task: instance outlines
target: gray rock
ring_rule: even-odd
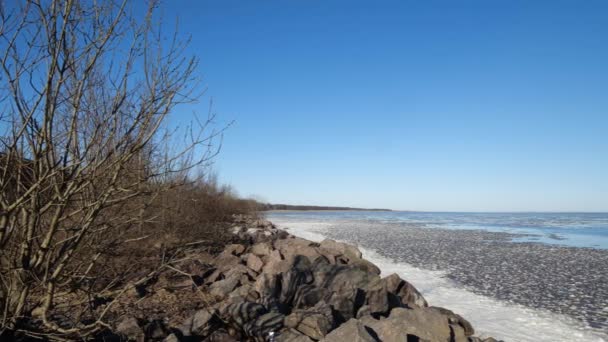
[[[122,318],[116,328],[116,332],[126,337],[131,341],[143,341],[144,337],[144,332],[140,327],[138,323],[137,319],[131,316],[127,316]]]
[[[471,336],[475,334],[474,328],[472,326],[468,321],[461,316],[447,309],[439,307],[432,307],[429,309],[435,310],[448,317],[448,323],[458,325],[463,328],[465,336]]]
[[[369,309],[370,314],[375,315],[382,315],[386,316],[395,305],[397,303],[392,303],[389,299],[389,292],[387,291],[386,284],[382,279],[376,279],[370,283],[365,287],[366,297],[365,302]]]
[[[178,339],[177,335],[172,333],[173,334],[168,335],[164,340],[163,338],[163,342],[180,342],[179,337]]]
[[[417,308],[413,309],[401,308],[395,308],[391,312],[388,318],[378,320],[370,316],[365,316],[360,319],[361,323],[373,330],[381,341],[406,341],[410,338],[417,337],[418,339],[432,341],[445,341],[447,342],[452,340],[452,330],[448,321],[447,317],[436,311],[429,308]]]
[[[341,254],[345,256],[351,260],[358,259],[362,259],[362,254],[359,249],[355,246],[348,244],[339,242],[329,239],[325,239],[320,243],[320,247],[328,250],[338,252],[335,254]]]
[[[321,265],[315,269],[314,276],[314,282],[317,287],[329,289],[327,290],[340,293],[341,292],[354,289],[363,288],[373,280],[378,279],[379,275],[372,274],[355,267],[348,265]]]
[[[230,293],[237,287],[241,284],[241,275],[237,274],[234,274],[227,278],[213,283],[209,286],[209,290],[210,294],[216,297],[226,297]]]
[[[273,249],[270,243],[266,242],[262,242],[262,243],[255,244],[251,247],[250,252],[255,255],[260,257],[265,256],[269,256],[273,251]]]
[[[326,337],[320,341],[327,342],[337,341],[358,342],[378,342],[370,333],[362,323],[355,319],[351,319],[340,326],[325,336]]]
[[[189,331],[190,334],[196,336],[206,336],[216,329],[219,325],[220,321],[217,315],[217,311],[212,309],[211,310],[203,309],[198,311],[192,316],[191,321],[191,325]]]
[[[244,245],[240,244],[232,244],[225,247],[224,252],[229,253],[236,256],[239,256],[245,252],[246,248]]]
[[[322,338],[330,331],[334,328],[334,321],[331,307],[325,303],[321,302],[314,307],[306,310],[296,310],[285,318],[285,326],[295,329],[307,336],[313,339],[318,340]]]
[[[294,329],[289,329],[284,330],[279,334],[278,334],[275,340],[275,342],[310,342],[314,341],[307,336]]]
[[[402,304],[409,307],[428,307],[428,303],[416,288],[408,282],[402,279],[396,274],[391,274],[383,279],[387,286],[387,290],[392,293],[396,295],[400,298]]]
[[[264,265],[263,261],[257,256],[254,254],[248,254],[247,261],[247,267],[248,267],[254,271],[259,273]]]

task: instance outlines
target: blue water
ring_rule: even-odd
[[[512,239],[513,242],[533,242],[578,247],[608,249],[608,213],[465,213],[443,212],[397,212],[347,211],[287,211],[269,213],[269,218],[275,217],[288,217],[294,219],[325,221],[346,220],[366,220],[387,223],[400,223],[411,224],[427,228],[482,230],[496,232],[503,232],[521,235]]]

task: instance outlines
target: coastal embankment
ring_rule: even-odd
[[[409,341],[496,342],[492,337],[476,337],[474,327],[456,312],[430,304],[411,283],[395,274],[382,277],[380,269],[362,256],[362,252],[355,246],[327,239],[316,242],[289,234],[268,221],[243,219],[234,226],[235,243],[229,245],[219,254],[206,260],[199,259],[187,272],[175,273],[172,277],[159,282],[160,286],[172,286],[174,290],[188,292],[197,287],[206,299],[206,305],[186,316],[181,324],[172,324],[163,331],[171,331],[164,341],[200,340],[207,341],[272,341],[277,342],[336,341],[389,341]],[[117,330],[122,335],[135,340],[149,337],[149,329],[143,328],[136,317],[124,317]]]

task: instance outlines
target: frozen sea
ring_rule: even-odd
[[[508,341],[608,341],[608,213],[449,213],[334,211],[268,212],[268,219],[297,236],[317,241],[328,238],[349,242],[358,245],[365,257],[379,266],[384,275],[396,273],[416,286],[432,305],[446,307],[462,315],[470,321],[480,336],[491,336]]]

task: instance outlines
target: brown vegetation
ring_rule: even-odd
[[[20,7],[0,8],[0,127],[4,130],[0,142],[0,337],[17,334],[55,339],[86,338],[110,327],[108,320],[116,303],[124,299],[126,294],[155,279],[159,272],[187,257],[186,249],[196,245],[212,247],[226,240],[225,227],[232,215],[250,210],[251,203],[236,198],[231,192],[206,178],[191,176],[204,169],[218,152],[222,129],[214,129],[214,114],[195,120],[185,140],[176,140],[167,128],[167,119],[179,104],[197,99],[195,71],[197,60],[183,56],[185,44],[174,35],[166,36],[154,15],[154,2],[142,19],[132,16],[127,9],[128,2],[48,1],[27,0]]]

